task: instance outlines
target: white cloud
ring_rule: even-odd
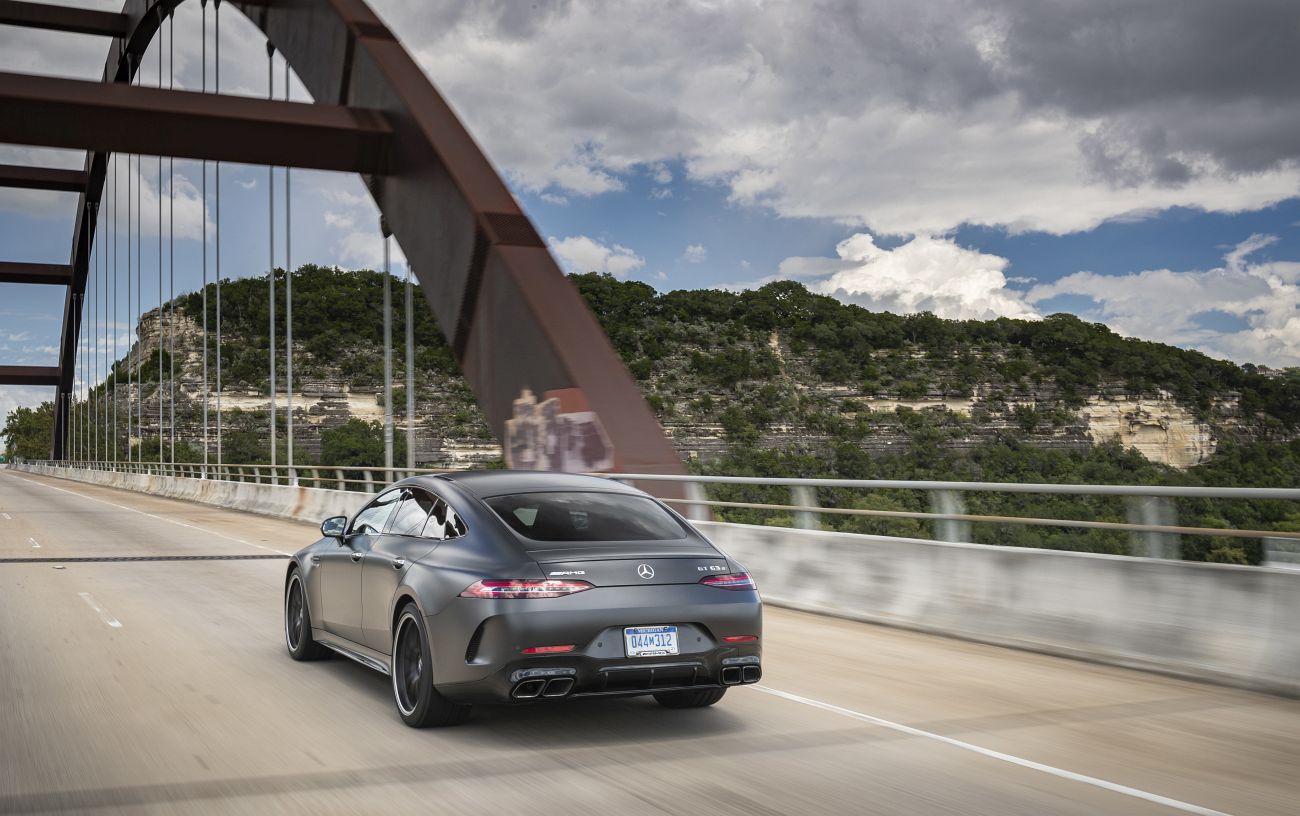
[[[55,396],[55,389],[51,387],[21,386],[2,386],[0,392],[0,427],[3,427],[9,416],[16,408],[21,407],[33,408],[44,402],[53,400]]]
[[[781,279],[804,279],[811,290],[874,310],[904,313],[930,311],[941,317],[957,319],[988,319],[1000,316],[1033,318],[1039,315],[1018,292],[1007,288],[1007,259],[962,247],[948,238],[917,237],[891,250],[879,247],[870,234],[857,233],[836,246],[837,258],[793,257],[781,262],[779,274],[758,283]]]
[[[323,219],[327,226],[336,229],[346,230],[354,227],[355,221],[352,215],[330,211],[323,212]]]
[[[469,4],[376,0],[376,6],[516,186],[529,193],[584,197],[623,189],[628,178],[641,173],[666,197],[674,175],[723,186],[734,203],[771,208],[780,215],[830,218],[885,234],[934,236],[964,222],[1061,233],[1087,229],[1107,219],[1143,217],[1175,205],[1228,213],[1259,208],[1300,193],[1300,106],[1293,77],[1298,37],[1292,0],[1235,0],[1230,13],[1215,0],[1152,0],[1140,4],[1043,3],[1038,0],[861,0],[771,0],[756,11],[754,0],[682,4],[667,15],[658,4],[571,1],[523,4],[492,0]],[[77,35],[4,28],[0,33],[0,69],[93,78],[102,70],[103,51]],[[222,92],[265,96],[265,43],[242,14],[224,14]],[[0,197],[0,207],[28,212],[66,213],[60,197],[9,190]],[[197,40],[200,5],[181,4],[174,19],[179,43]],[[177,87],[199,88],[199,55],[183,48],[177,54]],[[158,81],[154,50],[143,61],[142,84]],[[613,18],[619,20],[619,37],[607,35]]]
[[[412,0],[388,0],[379,6],[502,168],[526,191],[558,190],[586,196],[619,188],[628,174],[670,175],[664,162],[681,161],[690,180],[723,185],[734,203],[770,208],[780,215],[831,218],[883,234],[934,236],[966,223],[1062,233],[1088,229],[1107,219],[1144,217],[1173,205],[1231,212],[1260,208],[1300,193],[1299,106],[1291,76],[1299,33],[1285,2],[1240,0],[1227,15],[1219,3],[1164,0],[1133,4],[1041,3],[1036,0],[807,2],[734,0],[682,5],[667,15],[656,4],[547,3],[524,7],[502,2],[431,6]],[[620,37],[607,36],[611,14],[620,20]],[[1224,48],[1226,41],[1255,42],[1251,50]]]
[[[383,254],[384,244],[382,235],[377,227],[372,230],[353,230],[342,235],[335,243],[334,249],[340,263],[345,267],[381,270],[383,266]],[[406,260],[399,243],[395,239],[390,242],[390,272],[395,273],[405,266]]]
[[[701,263],[707,259],[707,249],[701,244],[693,244],[687,246],[681,258],[688,263],[697,264]]]
[[[617,244],[607,246],[586,236],[571,236],[562,239],[550,238],[549,242],[552,250],[566,271],[580,273],[595,271],[608,273],[618,277],[624,277],[631,272],[644,266],[645,260],[631,249]]]
[[[563,206],[568,204],[568,198],[562,195],[551,193],[542,193],[540,197],[542,200],[548,203],[559,206]]]
[[[1198,349],[1214,356],[1278,366],[1300,365],[1300,262],[1280,261],[1249,262],[1247,257],[1277,240],[1273,236],[1253,235],[1226,253],[1224,266],[1209,270],[1177,272],[1166,269],[1150,270],[1124,275],[1102,275],[1091,272],[1079,272],[1031,289],[1025,299],[1037,305],[1063,294],[1092,298],[1096,308],[1080,313],[1084,318],[1103,321],[1120,333]],[[1202,317],[1215,314],[1226,315],[1241,322],[1241,329],[1207,328]]]
[[[317,177],[316,189],[318,193],[330,202],[344,207],[361,208],[374,208],[373,199],[365,192],[359,192],[342,188],[337,182],[336,177],[330,176]]]
[[[124,156],[117,156],[107,165],[106,182],[100,210],[101,228],[111,230],[111,220],[115,206],[118,226],[125,241],[128,211],[143,213],[144,217],[132,216],[142,235],[155,236],[159,234],[159,208],[161,202],[162,212],[161,228],[165,236],[172,228],[177,239],[200,239],[204,229],[204,211],[201,191],[186,173],[163,162],[160,197],[157,159],[146,158],[142,163]],[[214,233],[215,208],[210,200],[207,211],[207,229],[210,235]],[[201,169],[188,161],[186,165],[197,173],[201,185]],[[210,178],[208,189],[210,199],[214,196],[215,184]]]

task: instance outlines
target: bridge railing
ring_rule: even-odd
[[[784,521],[802,529],[822,530],[827,516],[919,521],[930,525],[935,541],[973,542],[972,524],[995,524],[1088,531],[1093,530],[1123,532],[1129,536],[1128,555],[1156,558],[1179,558],[1181,536],[1261,540],[1268,565],[1300,567],[1300,532],[1178,524],[1177,500],[1200,499],[1295,502],[1300,513],[1300,489],[1172,486],[786,478],[617,473],[598,475],[624,482],[678,482],[684,485],[687,498],[666,499],[690,519],[701,520],[738,510],[760,511],[787,517]],[[414,468],[297,466],[226,463],[180,463],[89,461],[48,461],[40,464],[58,467],[374,493],[395,481],[415,475],[446,472],[438,469]],[[1117,497],[1123,500],[1125,520],[1064,518],[967,512],[967,496],[976,493]],[[818,502],[818,491],[844,491],[865,496],[878,491],[918,491],[924,494],[929,510],[883,509]],[[717,495],[742,488],[763,488],[767,496],[778,490],[788,495],[788,501],[751,500]]]
[[[80,460],[47,460],[36,463],[48,466],[149,475],[206,479],[249,483],[300,486],[374,493],[391,483],[418,474],[443,473],[445,469],[367,467],[345,466],[298,466],[228,463],[175,463]]]

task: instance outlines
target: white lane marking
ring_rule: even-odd
[[[83,599],[101,618],[107,625],[113,628],[121,628],[123,624],[101,607],[93,598],[89,593],[81,592],[79,594]]]
[[[87,495],[23,477],[16,476],[24,481],[76,496],[80,498],[96,502],[189,529],[205,533],[227,540],[286,556],[292,554],[233,537],[211,530],[154,514]]]
[[[1225,813],[1116,783],[1058,768],[880,718],[838,706],[760,685],[750,686],[755,690],[790,701],[810,706],[909,735],[930,739],[987,757],[1065,779],[1082,783],[1200,816],[1229,816]]]
[[[41,546],[34,538],[27,539],[32,546],[32,548],[41,548]]]
[[[5,520],[12,520],[12,517],[7,513],[0,513],[0,515],[2,515]]]

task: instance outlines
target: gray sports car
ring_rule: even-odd
[[[322,539],[293,555],[285,580],[285,636],[291,657],[310,661],[335,651],[389,676],[401,718],[410,726],[448,725],[465,720],[472,704],[528,702],[605,695],[647,695],[670,708],[708,707],[722,698],[728,686],[757,682],[761,675],[761,603],[752,578],[670,508],[637,489],[601,478],[557,473],[485,471],[409,478],[397,483],[366,504],[353,518],[332,517],[321,524]]]

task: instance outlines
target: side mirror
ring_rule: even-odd
[[[337,538],[342,538],[346,531],[348,520],[347,516],[336,516],[325,519],[320,526],[321,533],[326,537]]]

